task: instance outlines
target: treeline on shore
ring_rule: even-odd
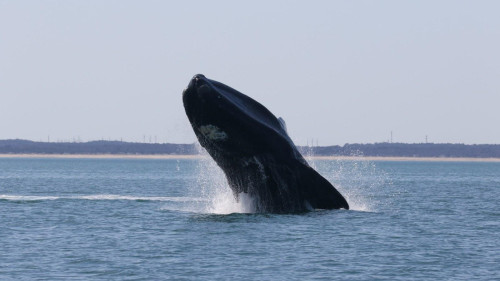
[[[37,142],[25,140],[0,140],[0,153],[5,154],[123,154],[156,155],[161,154],[184,155],[193,155],[198,153],[198,149],[192,144],[153,143],[142,143],[115,141],[105,141],[73,142]]]
[[[367,156],[390,157],[445,157],[500,158],[500,144],[477,144],[473,145],[459,144],[447,144],[425,143],[410,144],[402,143],[375,143],[373,144],[346,144],[342,146],[317,146],[313,147],[299,146],[299,150],[305,155],[312,156]],[[152,143],[140,143],[116,141],[65,142],[37,142],[26,140],[0,140],[0,154],[127,154],[150,155],[160,155],[164,154],[175,155],[195,155],[199,153],[198,145],[192,144]]]

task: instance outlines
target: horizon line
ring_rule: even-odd
[[[186,143],[154,142],[126,141],[122,140],[100,139],[84,141],[78,140],[72,140],[43,141],[41,140],[37,141],[28,139],[14,138],[8,139],[0,139],[0,142],[11,141],[22,141],[38,143],[80,143],[105,142],[124,143],[143,144],[160,145],[164,144],[181,145],[195,145],[199,144],[198,142]],[[443,142],[436,143],[434,142],[412,142],[414,143],[406,142],[397,142],[384,141],[380,142],[375,142],[365,143],[359,142],[349,143],[345,143],[342,145],[335,144],[327,145],[295,145],[301,147],[327,147],[334,146],[357,145],[384,144],[432,144],[437,145],[441,144],[464,145],[500,145],[500,143],[477,143],[467,144],[463,143]]]

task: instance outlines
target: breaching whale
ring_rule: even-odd
[[[288,135],[284,120],[276,117],[265,107],[251,98],[222,83],[207,78],[199,73],[191,79],[188,86],[183,92],[183,102],[187,116],[198,140],[224,172],[230,187],[237,200],[241,193],[246,193],[256,201],[256,211],[261,212],[282,213],[301,212],[313,209],[349,209],[349,205],[343,196],[324,178],[309,165],[300,153]]]

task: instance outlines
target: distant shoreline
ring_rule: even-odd
[[[0,140],[0,154],[15,155],[47,155],[51,156],[58,155],[84,155],[84,157],[103,157],[99,155],[109,155],[114,158],[119,157],[138,158],[136,157],[178,158],[186,156],[195,157],[200,151],[200,146],[194,143],[188,144],[160,143],[134,143],[118,141],[63,142],[38,142],[16,139],[10,140]],[[324,157],[350,157],[354,155],[362,155],[366,157],[373,157],[385,160],[393,158],[409,161],[415,158],[419,160],[428,159],[432,160],[444,158],[456,158],[462,161],[472,159],[500,159],[500,144],[477,144],[472,145],[458,144],[418,143],[413,144],[397,143],[375,143],[373,144],[350,144],[327,146],[297,146],[298,151],[305,155]]]
[[[0,154],[0,158],[32,158],[75,159],[201,159],[206,158],[209,156],[201,155],[185,155],[163,154]],[[316,160],[343,160],[366,161],[404,161],[427,162],[500,162],[500,158],[492,158],[450,157],[383,157],[365,156],[367,157],[359,156],[311,156],[305,158]]]

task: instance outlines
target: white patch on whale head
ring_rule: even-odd
[[[210,125],[204,125],[199,127],[199,129],[202,135],[211,140],[218,141],[222,141],[226,139],[228,137],[226,133],[216,126],[212,125],[208,124]]]

